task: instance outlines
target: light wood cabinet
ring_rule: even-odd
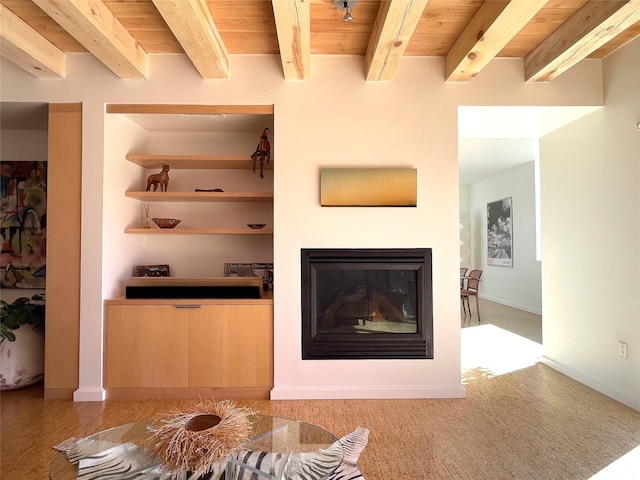
[[[108,308],[106,336],[106,385],[114,387],[188,387],[189,336],[189,311],[168,305],[113,305]]]
[[[145,396],[166,397],[212,395],[216,398],[224,397],[267,398],[273,385],[272,320],[273,305],[271,299],[229,300],[172,300],[168,299],[138,300],[120,298],[106,301],[105,370],[105,385],[108,397],[137,398]]]
[[[190,310],[189,385],[193,387],[205,387],[214,385],[226,387],[253,387],[258,386],[271,387],[271,352],[272,346],[271,323],[271,307],[267,305],[245,305],[241,306],[223,305],[214,305]]]

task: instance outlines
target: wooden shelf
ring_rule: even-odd
[[[273,235],[273,229],[251,229],[247,228],[182,228],[166,229],[152,228],[148,229],[142,228],[125,228],[124,232],[130,234],[161,235]]]
[[[255,115],[274,115],[274,105],[203,105],[181,104],[108,104],[106,107],[106,113],[125,114],[163,114],[167,115],[192,114],[232,114]]]
[[[253,161],[249,155],[160,155],[138,154],[127,154],[126,159],[145,168],[162,168],[162,165],[169,164],[171,169],[251,169],[253,166]],[[273,157],[269,162],[264,164],[264,169],[273,169]],[[256,167],[259,168],[259,161]]]
[[[152,192],[130,191],[125,193],[126,197],[132,198],[146,202],[273,202],[273,192]]]

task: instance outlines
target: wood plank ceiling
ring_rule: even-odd
[[[523,58],[524,79],[529,82],[550,81],[586,58],[601,59],[640,34],[640,0],[351,0],[353,21],[345,23],[342,0],[0,0],[0,35],[2,56],[39,78],[64,78],[66,54],[90,52],[121,79],[147,79],[149,55],[168,53],[185,53],[201,76],[208,79],[225,79],[230,77],[230,55],[280,54],[284,78],[288,80],[312,80],[312,55],[355,55],[363,57],[366,81],[391,81],[404,56],[444,57],[444,81],[469,82],[495,57]]]

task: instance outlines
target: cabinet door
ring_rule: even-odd
[[[272,305],[214,305],[190,310],[189,387],[272,387]]]
[[[189,313],[188,309],[181,309],[168,305],[111,305],[107,309],[105,387],[188,387]]]

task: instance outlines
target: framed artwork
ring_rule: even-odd
[[[251,263],[224,263],[224,277],[249,277],[253,276],[253,271]]]
[[[504,199],[493,202],[487,204],[487,265],[502,266],[513,267],[513,235],[512,198],[509,197]]]
[[[134,277],[170,277],[170,269],[169,265],[142,265],[134,267]]]
[[[46,228],[47,206],[47,163],[43,161],[2,161],[0,166],[1,174],[1,219],[0,228],[2,244],[0,266],[0,281],[2,288],[44,288],[46,281]]]
[[[258,277],[262,277],[263,281],[263,290],[269,290],[273,289],[273,283],[274,279],[273,272],[273,263],[252,263],[252,275]]]
[[[415,207],[417,203],[417,170],[412,168],[325,168],[320,170],[320,200],[321,206],[336,207],[360,206],[369,207]]]

